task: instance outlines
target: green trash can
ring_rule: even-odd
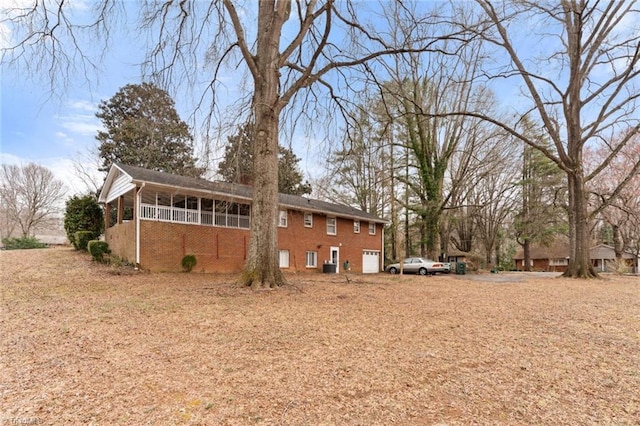
[[[467,274],[466,273],[466,263],[462,262],[456,262],[456,274],[461,275]]]

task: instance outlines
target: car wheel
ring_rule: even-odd
[[[426,268],[420,268],[419,270],[419,274],[422,275],[427,275],[428,272]]]
[[[397,274],[398,270],[396,268],[392,267],[390,267],[388,272],[391,274]]]

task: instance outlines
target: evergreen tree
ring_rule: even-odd
[[[561,205],[566,203],[566,183],[561,169],[553,162],[538,150],[525,144],[523,152],[521,190],[521,208],[515,218],[514,224],[517,243],[523,247],[525,270],[530,270],[530,251],[532,243],[547,245],[551,244],[554,238],[562,229],[566,220]],[[527,130],[531,133],[532,123],[526,122]],[[542,145],[549,146],[548,142],[542,141]]]
[[[238,133],[228,137],[228,143],[226,147],[223,161],[218,165],[218,171],[225,182],[238,183],[252,186],[254,182],[253,173],[253,123],[246,123],[238,127]],[[292,150],[280,146],[278,158],[278,191],[285,194],[298,195],[311,194],[312,188],[308,181],[303,182],[303,176],[298,165],[300,158],[295,155]]]
[[[87,231],[92,232],[92,239],[96,239],[101,235],[104,230],[104,219],[103,210],[98,203],[94,195],[86,195],[82,196],[76,195],[67,200],[64,219],[64,227],[69,241],[76,247],[75,236],[76,231]]]
[[[196,167],[196,160],[193,155],[193,139],[188,126],[178,115],[173,101],[167,92],[150,83],[125,85],[110,100],[99,103],[99,112],[95,114],[103,123],[104,131],[99,131],[96,138],[100,143],[99,154],[102,161],[101,170],[107,171],[113,162],[117,162],[180,175],[198,177],[203,173],[203,169]]]

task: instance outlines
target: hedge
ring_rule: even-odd
[[[91,231],[77,231],[74,235],[74,245],[77,250],[87,251],[88,247],[88,242],[95,239],[95,233]]]
[[[95,260],[99,262],[104,262],[104,255],[110,253],[107,242],[98,240],[89,241],[87,246],[89,252],[93,258]]]

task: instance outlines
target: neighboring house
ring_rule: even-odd
[[[627,272],[638,273],[640,270],[640,258],[629,253],[622,253],[622,257],[620,261],[616,260],[615,251],[614,247],[604,244],[600,244],[590,249],[590,258],[595,269],[599,272]]]
[[[196,255],[196,271],[211,272],[236,272],[241,270],[246,261],[251,223],[251,208],[253,187],[179,176],[116,163],[110,169],[98,201],[105,206],[105,238],[113,254],[150,271],[181,271],[181,259],[188,254]],[[279,194],[280,209],[278,235],[281,268],[286,271],[341,271],[348,260],[349,271],[360,273],[377,273],[382,269],[384,220],[354,208],[292,195]],[[336,266],[328,268],[324,264]]]
[[[536,271],[541,271],[564,272],[568,268],[569,254],[569,248],[567,243],[561,242],[557,242],[549,247],[533,246],[531,249],[531,270]],[[613,247],[604,244],[600,244],[590,248],[590,257],[592,264],[597,272],[610,272],[619,270],[619,266],[615,256],[615,251]],[[622,260],[628,272],[638,273],[640,269],[640,258],[629,253],[623,253]],[[524,254],[521,248],[514,258],[518,270],[524,270]]]
[[[557,241],[548,247],[532,245],[530,251],[530,263],[532,271],[563,272],[567,270],[569,257],[569,246],[567,242],[561,241]],[[517,270],[525,270],[524,255],[524,250],[520,248],[514,258]]]

